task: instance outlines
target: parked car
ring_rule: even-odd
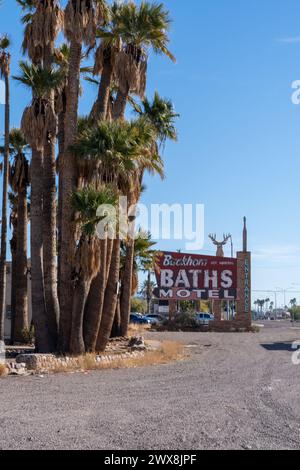
[[[207,325],[210,323],[208,322],[214,321],[214,316],[212,314],[208,313],[197,313],[196,316],[198,322],[203,325]]]
[[[151,325],[151,321],[144,316],[140,314],[136,313],[131,313],[130,316],[130,323],[134,324]]]
[[[157,325],[162,324],[165,320],[165,319],[162,315],[156,314],[148,314],[144,316],[150,321],[152,325]]]

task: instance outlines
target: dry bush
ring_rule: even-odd
[[[128,337],[142,335],[146,332],[150,330],[151,330],[151,325],[135,324],[130,324],[128,330]]]
[[[0,377],[6,376],[8,373],[8,371],[5,365],[5,364],[0,363]]]
[[[88,354],[74,358],[65,365],[58,365],[50,371],[55,373],[68,372],[109,369],[132,368],[161,364],[165,364],[172,361],[178,360],[184,357],[184,346],[179,343],[168,341],[161,342],[160,348],[156,350],[146,352],[138,356],[118,357],[117,355],[113,356],[113,360],[97,362],[95,354]]]
[[[250,327],[249,328],[247,331],[249,332],[256,333],[260,333],[261,329],[262,328],[258,325],[255,324]]]

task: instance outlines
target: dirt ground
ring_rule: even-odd
[[[152,450],[227,449],[296,449],[300,447],[300,366],[292,363],[291,343],[300,339],[300,328],[292,328],[289,322],[274,323],[269,321],[259,334],[173,333],[147,333],[148,338],[174,340],[187,344],[188,357],[180,362],[143,368],[98,371],[85,374],[63,374],[46,376],[10,377],[0,380],[1,413],[0,418],[0,449],[141,449]]]

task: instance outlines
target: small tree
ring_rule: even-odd
[[[145,300],[137,298],[133,298],[131,301],[131,312],[136,313],[140,313],[145,314],[147,311],[147,304]]]

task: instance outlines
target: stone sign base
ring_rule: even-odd
[[[242,330],[249,330],[251,327],[251,323],[252,325],[251,319],[246,318],[241,320],[223,321],[214,321],[210,323],[209,330],[213,332],[234,332]]]

